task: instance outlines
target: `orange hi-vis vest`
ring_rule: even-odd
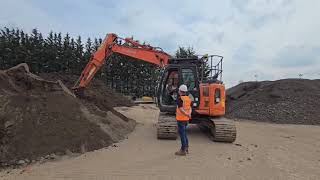
[[[183,102],[183,106],[184,110],[188,113],[191,112],[191,98],[190,100],[189,96],[180,96]],[[179,108],[177,105],[176,112],[176,120],[179,121],[189,121],[189,117],[183,114],[180,109],[181,107]]]

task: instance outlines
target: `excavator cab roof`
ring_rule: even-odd
[[[199,73],[201,76],[200,80],[213,81],[217,81],[222,82],[222,64],[223,56],[217,55],[207,55],[203,56],[196,56],[189,58],[170,58],[168,62],[170,66],[171,65],[193,65],[197,66]]]
[[[169,59],[169,64],[201,64],[201,62],[198,57],[194,57],[192,58],[173,58]]]

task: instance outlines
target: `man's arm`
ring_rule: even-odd
[[[186,116],[191,117],[191,111],[192,111],[191,109],[189,113],[185,111],[186,110],[182,107],[180,108],[179,108],[182,113]]]

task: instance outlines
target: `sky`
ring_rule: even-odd
[[[80,35],[84,38],[91,37],[103,37],[110,32],[115,33],[122,37],[133,37],[138,40],[146,42],[154,46],[161,47],[165,51],[173,55],[179,46],[192,46],[198,54],[218,54],[224,56],[224,68],[223,79],[228,88],[242,81],[263,80],[273,80],[287,78],[299,78],[298,74],[303,74],[303,78],[320,79],[320,19],[320,0],[182,0],[163,0],[159,1],[147,0],[60,0],[0,0],[0,27],[16,27],[30,33],[33,28],[39,29],[44,35],[51,31],[69,33],[73,36]]]

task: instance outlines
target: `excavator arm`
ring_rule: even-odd
[[[92,56],[90,60],[82,72],[81,75],[73,88],[76,92],[81,90],[88,86],[88,85],[94,76],[100,69],[107,59],[114,53],[116,53],[127,56],[150,63],[157,65],[162,67],[168,64],[168,62],[170,55],[166,53],[159,48],[153,47],[149,45],[140,44],[139,42],[135,41],[131,38],[119,38],[116,34],[110,33],[112,34],[108,34],[98,49]]]

